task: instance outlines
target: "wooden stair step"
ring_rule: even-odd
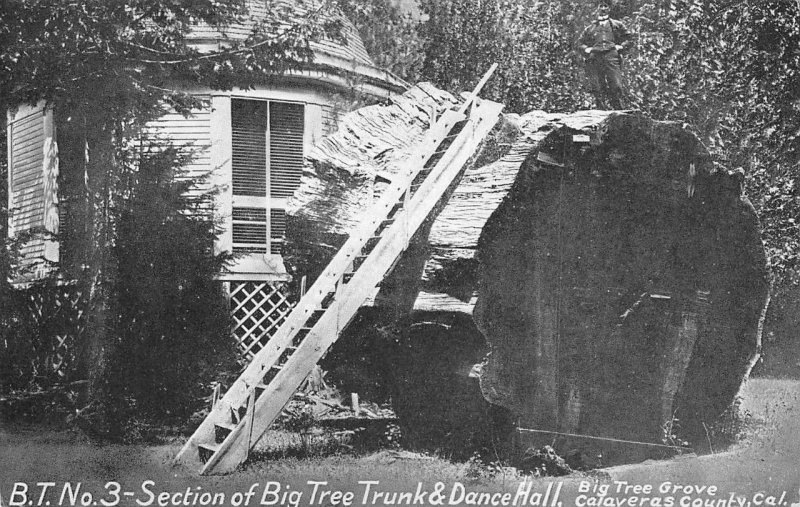
[[[239,424],[237,423],[245,416],[247,407],[245,406],[240,406],[238,408],[230,407],[231,422]]]
[[[363,256],[365,257],[371,253],[374,248],[375,245],[371,245],[365,244],[361,251]]]
[[[363,254],[355,257],[354,256],[353,262],[353,266],[354,270],[355,270],[359,269],[366,259],[367,259],[368,255]]]
[[[390,211],[387,216],[387,218],[392,219],[397,213],[399,211],[404,208],[402,201],[398,203],[390,210]]]
[[[383,234],[384,231],[393,224],[394,224],[395,220],[393,219],[384,219],[379,225],[375,232],[375,235],[379,235]]]
[[[291,356],[296,349],[292,347],[287,347],[280,355],[276,364],[273,368],[282,368]]]
[[[199,458],[202,463],[206,463],[220,448],[221,444],[202,443],[197,446],[198,450],[198,454]]]
[[[282,368],[276,365],[272,366],[262,378],[262,384],[266,385],[267,384],[271,383],[274,378],[278,375]]]
[[[310,331],[312,329],[309,327],[304,327],[297,332],[293,338],[291,343],[292,347],[298,347],[303,341]]]
[[[215,425],[215,444],[221,444],[228,435],[233,431],[234,431],[237,425],[232,423],[224,423],[217,422]]]
[[[325,310],[323,309],[317,309],[313,311],[311,316],[310,316],[306,322],[306,326],[311,327],[315,326],[314,325],[321,317],[325,312]]]
[[[327,293],[320,304],[323,309],[325,309],[329,308],[332,303],[334,302],[336,293],[334,292],[336,291],[332,291],[328,293]]]

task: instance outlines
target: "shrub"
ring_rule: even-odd
[[[209,203],[207,198],[193,199],[187,191],[194,182],[181,182],[174,177],[183,160],[173,149],[142,157],[131,196],[119,204],[117,241],[113,250],[118,268],[116,283],[117,332],[119,343],[108,375],[112,389],[136,401],[138,416],[161,420],[184,419],[192,413],[218,373],[231,370],[235,366],[234,346],[230,333],[230,313],[221,282],[216,279],[227,257],[214,255],[215,224],[202,209]]]

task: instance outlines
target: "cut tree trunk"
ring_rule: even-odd
[[[478,299],[473,318],[491,346],[480,384],[487,400],[513,410],[524,428],[650,443],[705,443],[708,428],[731,405],[760,348],[761,325],[768,297],[767,267],[756,214],[742,193],[742,177],[715,165],[698,139],[678,124],[656,122],[640,116],[613,113],[595,124],[578,125],[566,117],[530,152],[507,196],[483,227],[478,247]],[[603,454],[606,463],[653,456],[665,448],[574,437],[560,440],[563,448],[581,449],[588,455]],[[531,433],[533,442],[552,442],[553,434]]]
[[[471,401],[450,391],[441,370],[427,378],[405,361],[397,378],[410,378],[402,372],[413,371],[416,382],[404,381],[395,397],[399,406],[413,406],[412,420],[425,420],[419,414],[443,412],[443,404],[452,404],[453,420],[487,403],[508,409],[521,429],[519,445],[554,443],[561,454],[602,455],[602,465],[659,455],[685,438],[694,445],[706,441],[706,430],[732,402],[756,358],[768,292],[767,271],[757,216],[742,192],[742,176],[717,166],[697,138],[679,124],[654,121],[637,114],[595,111],[558,115],[535,111],[522,116],[505,115],[417,235],[392,274],[383,282],[374,304],[384,307],[381,326],[397,325],[405,343],[418,344],[421,356],[443,354],[433,338],[437,325],[456,326],[465,337],[480,332],[488,352],[479,374],[481,394]],[[425,94],[415,88],[395,105],[362,110],[313,154],[289,223],[289,242],[302,273],[318,273],[381,188],[375,181],[376,170],[391,171],[426,126],[426,110],[454,103],[454,99],[427,86]],[[430,368],[464,372],[466,359],[431,363]],[[443,341],[453,340],[453,332],[440,332]],[[462,350],[457,357],[472,357]]]

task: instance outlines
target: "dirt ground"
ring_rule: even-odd
[[[436,458],[403,452],[383,451],[365,456],[334,456],[306,459],[284,459],[251,463],[232,475],[217,477],[197,477],[193,471],[171,466],[171,458],[180,447],[180,442],[157,446],[131,445],[96,445],[77,433],[16,426],[0,427],[0,505],[204,505],[381,505],[504,505],[540,505],[545,507],[748,507],[793,507],[800,494],[800,381],[756,379],[744,386],[741,409],[749,425],[748,438],[729,451],[701,456],[685,456],[667,461],[622,466],[563,478],[540,478],[529,484],[511,470],[490,471]],[[47,482],[56,483],[50,487],[35,484]],[[392,497],[390,491],[407,495]],[[648,494],[646,484],[654,485]]]

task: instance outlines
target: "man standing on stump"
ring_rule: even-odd
[[[596,107],[600,109],[623,109],[625,92],[623,87],[621,69],[622,55],[626,50],[630,42],[630,33],[625,25],[621,21],[609,18],[610,5],[608,1],[603,0],[598,4],[597,19],[585,29],[579,40],[579,47],[585,59],[586,71],[590,89],[596,100]]]

